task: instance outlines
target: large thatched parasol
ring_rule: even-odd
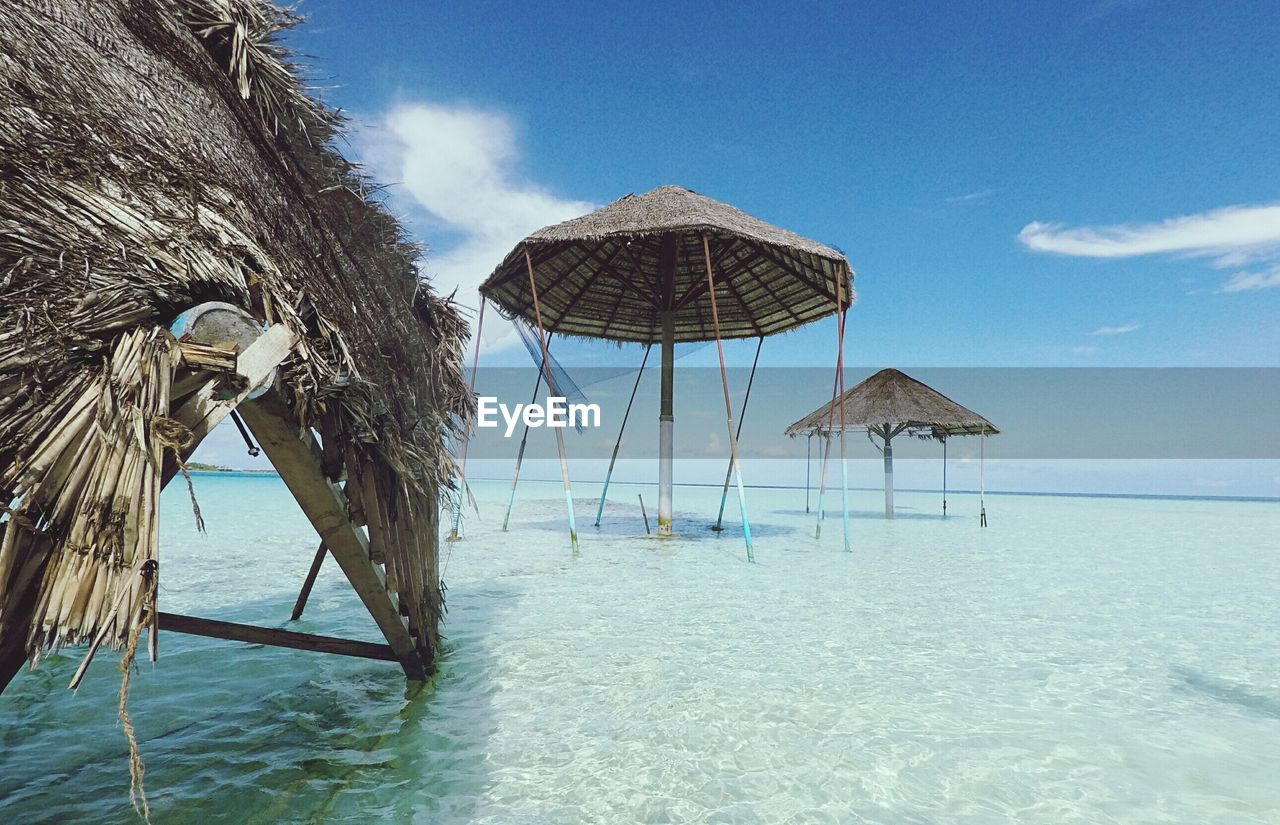
[[[817,435],[828,438],[842,431],[839,421],[843,418],[843,431],[864,430],[882,438],[885,472],[885,517],[893,519],[892,438],[903,433],[916,437],[941,440],[944,445],[949,437],[970,435],[989,436],[998,434],[999,430],[988,420],[896,369],[884,369],[856,385],[837,398],[789,426],[785,432],[791,437]],[[944,489],[945,485],[945,458],[944,454]]]
[[[680,187],[662,186],[641,195],[628,195],[588,215],[537,231],[518,244],[480,288],[509,317],[519,317],[551,333],[661,345],[660,472],[659,533],[671,532],[672,380],[675,343],[767,336],[795,328],[843,309],[852,302],[852,273],[843,253],[769,224],[728,205]],[[730,424],[730,450],[736,450],[736,436]]]

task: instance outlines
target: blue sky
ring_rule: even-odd
[[[309,56],[329,102],[352,113],[362,125],[352,148],[384,180],[400,182],[395,201],[431,249],[425,265],[446,283],[482,278],[523,233],[623,195],[665,183],[684,185],[844,250],[858,273],[859,305],[851,312],[847,358],[857,365],[1277,365],[1280,346],[1280,210],[1264,208],[1280,203],[1280,96],[1275,91],[1280,10],[1275,3],[899,4],[468,3],[387,3],[377,6],[310,0],[301,9],[309,21],[291,40]],[[812,363],[814,348],[830,348],[831,331],[822,324],[767,344],[765,363]],[[1222,245],[1215,232],[1226,219],[1255,231]],[[475,224],[502,211],[495,221],[488,244],[476,241]],[[736,361],[750,356],[744,343],[730,349]],[[1102,250],[1090,230],[1116,242]],[[445,184],[413,184],[443,173]]]
[[[327,101],[353,115],[349,150],[391,187],[391,203],[429,248],[424,264],[439,288],[474,306],[474,288],[525,233],[666,182],[683,185],[843,250],[856,270],[859,301],[850,314],[846,362],[856,368],[956,366],[1280,366],[1280,96],[1277,92],[1280,4],[1267,2],[919,3],[360,3],[308,0],[299,9],[309,20],[288,38],[306,56]],[[832,320],[765,342],[763,366],[817,365],[834,361]],[[1089,475],[1084,487],[1141,492],[1201,492],[1196,469],[1172,473],[1129,470]],[[1274,465],[1218,470],[1210,485],[1219,492],[1276,495],[1280,478]],[[497,323],[487,330],[483,364],[528,364],[524,350]],[[1031,475],[1021,489],[1076,489],[1066,475]],[[567,362],[598,360],[600,350],[578,345],[559,352]],[[730,362],[749,364],[752,343],[728,344]],[[710,348],[687,358],[692,365],[714,363]]]

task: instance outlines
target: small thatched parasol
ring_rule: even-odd
[[[838,420],[843,417],[843,431],[864,430],[882,438],[886,479],[885,488],[885,517],[893,519],[892,438],[905,432],[912,436],[943,441],[944,447],[948,437],[969,435],[988,436],[999,434],[999,430],[988,420],[897,369],[884,369],[856,385],[839,397],[792,424],[785,431],[788,436],[813,436],[830,437],[841,432]],[[945,487],[945,457],[944,453],[944,491]]]
[[[852,302],[852,270],[841,252],[759,220],[731,206],[677,186],[662,186],[641,195],[627,195],[588,215],[539,230],[519,243],[480,288],[483,296],[495,302],[506,317],[518,317],[551,333],[662,345],[659,534],[671,532],[672,380],[675,343],[768,336],[795,328],[841,310]],[[730,449],[736,452],[736,435],[730,422]]]

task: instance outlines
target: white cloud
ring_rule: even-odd
[[[458,236],[458,241],[426,256],[424,267],[438,293],[447,294],[457,288],[460,304],[479,307],[477,288],[519,241],[538,228],[582,215],[594,208],[590,202],[563,199],[518,176],[519,153],[513,124],[504,114],[474,108],[430,103],[410,103],[396,106],[384,118],[362,131],[362,153],[381,179],[402,182],[402,191],[436,223],[440,231]],[[484,350],[497,349],[517,341],[509,325],[492,312],[485,317]]]
[[[986,189],[968,193],[961,195],[946,198],[947,202],[953,204],[967,203],[983,201],[998,193],[1000,189]]]
[[[1280,205],[1236,206],[1144,224],[1070,228],[1059,224],[1032,222],[1019,231],[1018,240],[1032,250],[1075,256],[1105,258],[1121,258],[1152,254],[1178,253],[1196,256],[1217,256],[1224,265],[1239,265],[1245,261],[1271,256],[1280,252]]]
[[[1107,326],[1101,327],[1089,333],[1089,335],[1096,336],[1110,336],[1126,334],[1133,332],[1141,328],[1141,324],[1137,323],[1131,323],[1115,326]]]
[[[1280,264],[1265,272],[1244,272],[1236,273],[1217,290],[1223,293],[1231,293],[1276,288],[1280,288]]]

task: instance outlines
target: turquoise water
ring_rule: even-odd
[[[950,520],[937,519],[937,495],[899,493],[900,519],[883,522],[876,493],[854,493],[853,553],[841,553],[839,519],[828,521],[818,542],[801,491],[749,490],[758,564],[744,563],[740,531],[707,532],[719,491],[700,487],[677,490],[677,541],[645,539],[635,496],[643,491],[653,519],[654,488],[614,485],[603,529],[593,529],[595,485],[578,485],[581,553],[569,553],[559,484],[522,484],[510,534],[499,532],[506,483],[477,483],[481,516],[468,519],[465,540],[447,549],[448,652],[434,686],[412,699],[395,665],[162,634],[159,665],[142,664],[131,699],[155,822],[477,822],[1280,823],[1280,504],[1259,502],[989,497],[990,529],[978,530],[974,496],[952,494]],[[20,676],[0,700],[0,822],[130,822],[126,745],[114,714],[119,677],[112,655],[99,655],[77,696],[64,690],[79,654],[73,649]],[[164,496],[161,608],[216,618],[282,626],[314,550],[316,539],[275,477],[201,475],[196,485],[210,534],[195,535],[184,491],[175,486]],[[376,631],[330,561],[299,629],[376,640]]]

